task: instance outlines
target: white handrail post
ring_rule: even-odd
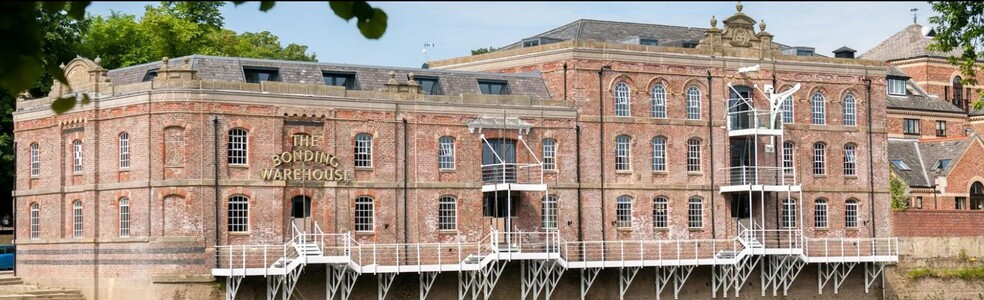
[[[243,244],[242,260],[242,264],[244,272],[245,275],[246,263],[246,246],[247,245]]]
[[[264,272],[264,276],[267,276],[268,274],[268,268],[265,266],[268,266],[268,254],[267,245],[264,245],[263,248],[263,253],[264,257],[263,260]]]

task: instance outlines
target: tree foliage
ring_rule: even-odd
[[[977,69],[983,67],[977,63],[984,54],[984,18],[984,2],[974,1],[931,1],[932,7],[939,15],[928,18],[930,23],[934,25],[936,33],[933,44],[929,45],[930,50],[945,52],[957,50],[963,52],[957,57],[952,56],[948,58],[949,62],[959,67],[964,85],[975,85]],[[975,101],[973,109],[984,109],[984,102]]]
[[[495,48],[490,46],[491,47],[486,48],[482,48],[471,50],[471,55],[478,55],[492,52],[498,49]]]
[[[899,211],[908,209],[908,205],[907,201],[909,198],[909,186],[902,180],[892,172],[890,170],[890,184],[891,206],[892,210]]]

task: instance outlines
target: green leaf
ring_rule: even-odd
[[[85,8],[89,5],[91,1],[72,1],[70,7],[68,11],[68,16],[80,21],[85,18]]]
[[[360,31],[366,38],[373,39],[379,39],[385,32],[387,25],[388,16],[380,8],[374,8],[374,14],[368,18],[360,18],[357,24]]]
[[[237,6],[246,2],[247,1],[231,1]]]
[[[276,2],[274,1],[261,1],[259,9],[264,12],[268,11],[268,10],[273,8]]]
[[[53,13],[57,12],[61,10],[65,7],[66,1],[42,1],[42,9],[47,13]]]
[[[355,3],[348,1],[331,1],[328,3],[337,16],[348,21],[352,19],[355,16],[353,12],[354,7]]]
[[[59,98],[52,102],[51,107],[53,111],[57,114],[61,114],[70,110],[76,105],[76,100],[73,94],[72,95],[64,96]]]
[[[71,88],[65,75],[63,70],[60,67],[53,64],[48,64],[46,68],[48,73],[56,80],[63,84],[70,89]]]

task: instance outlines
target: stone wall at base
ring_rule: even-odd
[[[900,260],[897,265],[886,268],[886,299],[984,299],[984,279],[937,278],[929,277],[916,278],[910,277],[909,272],[914,269],[923,268],[934,271],[949,270],[965,267],[982,267],[980,260],[984,255],[984,238],[979,237],[928,237],[900,238]]]

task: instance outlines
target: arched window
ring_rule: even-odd
[[[854,94],[849,93],[844,96],[843,103],[844,117],[843,121],[844,125],[849,126],[856,126],[856,100]]]
[[[542,228],[545,230],[557,230],[557,197],[554,195],[550,195],[544,198],[542,202]]]
[[[361,196],[356,198],[355,205],[355,230],[358,232],[374,232],[374,202],[373,198],[366,196]]]
[[[687,172],[701,172],[701,140],[697,138],[692,138],[688,140],[688,147]]]
[[[123,169],[129,168],[130,166],[129,136],[127,132],[122,132],[119,136],[119,167]]]
[[[130,237],[130,210],[129,201],[126,197],[119,200],[119,237]]]
[[[791,95],[783,100],[781,105],[782,115],[782,119],[784,124],[790,124],[794,123],[794,102]]]
[[[818,142],[814,144],[813,150],[814,148],[814,152],[813,175],[825,175],[825,156],[826,144],[822,142]]]
[[[229,198],[228,204],[227,227],[229,232],[249,232],[249,222],[250,206],[248,197],[237,195]]]
[[[825,99],[822,93],[818,91],[813,94],[811,98],[812,116],[812,124],[819,125],[824,125],[826,116],[825,113]]]
[[[451,231],[456,230],[457,218],[457,202],[455,197],[451,196],[444,196],[439,199],[439,230],[446,230]]]
[[[690,86],[687,91],[687,98],[686,105],[687,119],[694,120],[699,120],[701,117],[701,94],[699,89],[695,86]]]
[[[624,195],[617,198],[616,207],[616,227],[621,228],[632,228],[632,199],[628,196]]]
[[[980,182],[974,182],[971,187],[970,194],[969,192],[970,200],[970,210],[979,210],[984,209],[984,185]]]
[[[83,206],[81,200],[77,200],[72,203],[73,211],[72,215],[73,217],[73,238],[81,238],[83,234]]]
[[[794,199],[785,199],[783,202],[782,217],[781,222],[782,224],[782,228],[794,228],[796,225],[795,207],[796,205]]]
[[[653,199],[653,227],[659,229],[668,228],[668,201],[666,197],[657,197]]]
[[[618,82],[615,87],[614,108],[616,116],[630,116],[630,93],[628,85],[624,82]]]
[[[543,169],[548,170],[556,170],[556,140],[548,138],[543,140],[542,148],[543,164]]]
[[[73,169],[74,173],[81,173],[83,170],[83,155],[82,140],[73,140]]]
[[[856,145],[852,143],[849,143],[844,145],[844,175],[849,176],[856,176]]]
[[[229,131],[228,152],[228,164],[233,165],[246,165],[248,162],[248,154],[247,131],[243,129],[237,128]]]
[[[702,228],[703,224],[703,206],[702,199],[698,197],[691,197],[688,202],[688,228]]]
[[[31,177],[39,177],[40,173],[40,164],[39,143],[32,143],[30,146],[30,173]]]
[[[30,239],[35,240],[39,239],[40,235],[40,205],[37,203],[32,203],[30,206]]]
[[[964,96],[962,82],[962,78],[959,76],[955,76],[952,82],[953,98],[953,102],[957,107],[963,108]]]
[[[655,137],[652,141],[652,171],[666,171],[666,139],[662,137]]]
[[[845,228],[856,228],[858,225],[858,208],[859,204],[857,199],[850,199],[846,201],[845,210]]]
[[[661,84],[657,84],[652,87],[651,91],[652,97],[652,118],[666,118],[666,94],[665,87]]]
[[[626,135],[620,135],[616,138],[615,159],[615,169],[620,171],[623,170],[630,170],[630,138]]]
[[[455,159],[454,138],[448,136],[444,136],[439,139],[439,168],[443,170],[448,170],[455,169]]]
[[[366,133],[361,133],[356,135],[355,140],[355,167],[360,168],[372,168],[372,136]]]
[[[825,199],[815,199],[815,208],[814,212],[815,222],[815,227],[820,228],[827,228],[828,226],[827,219],[828,221],[827,200]]]
[[[782,166],[784,169],[784,173],[791,175],[794,171],[794,153],[795,145],[791,142],[784,142],[782,150]]]

